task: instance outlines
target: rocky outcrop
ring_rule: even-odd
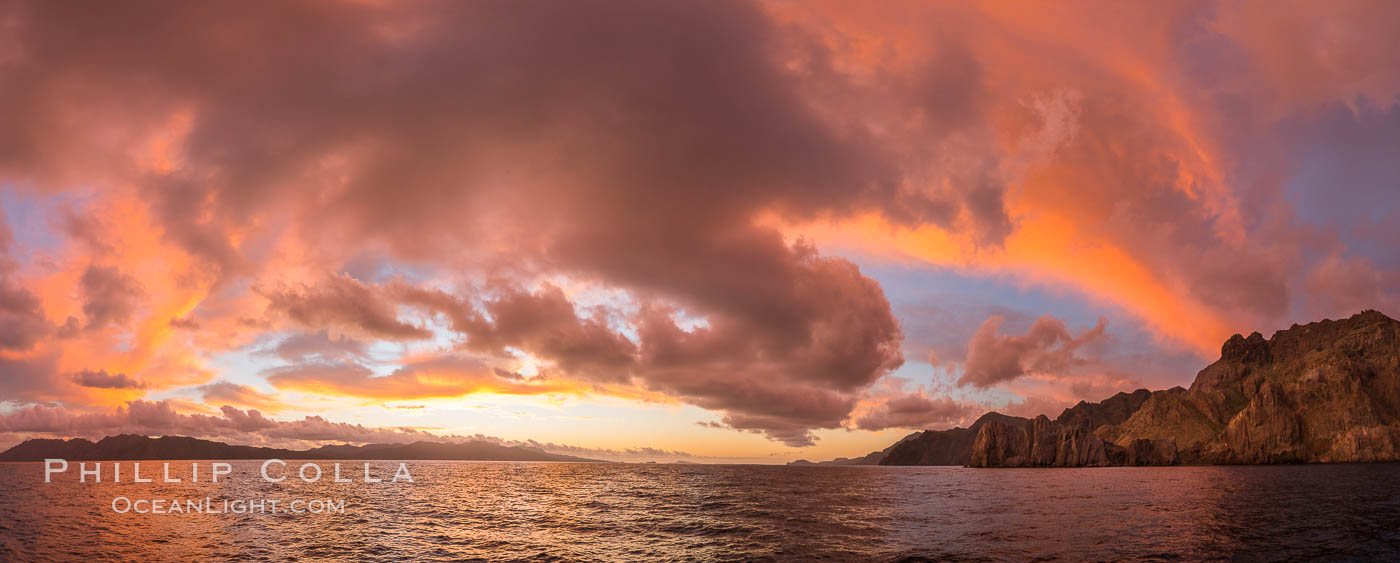
[[[1158,440],[1139,438],[1127,441],[1124,445],[1109,444],[1108,447],[1116,451],[1121,448],[1121,457],[1115,457],[1116,465],[1137,466],[1176,465],[1180,461],[1174,440]]]
[[[1257,332],[1246,337],[1235,334],[1222,347],[1221,358],[1201,371],[1189,389],[1153,397],[1113,432],[1112,437],[1119,445],[1135,439],[1174,440],[1184,463],[1274,463],[1400,460],[1400,323],[1376,311],[1367,311],[1342,320],[1295,325],[1266,339]]]
[[[1115,426],[1121,424],[1134,414],[1151,396],[1152,392],[1146,389],[1140,389],[1130,393],[1119,393],[1099,403],[1090,403],[1082,400],[1075,406],[1065,410],[1056,418],[1055,422],[1067,426],[1079,428],[1093,432],[1104,426]]]
[[[955,428],[938,431],[925,431],[907,438],[886,451],[879,465],[952,465],[961,466],[970,464],[973,443],[983,428],[992,424],[1012,425],[1027,422],[1025,418],[1009,416],[989,411],[967,428]]]
[[[1062,424],[1042,415],[1023,424],[990,423],[981,428],[971,448],[968,465],[975,467],[1092,467],[1126,465],[1169,465],[1177,462],[1175,445],[1169,441],[1145,439],[1135,439],[1122,446],[1108,442],[1098,435],[1079,427]]]
[[[1031,420],[990,413],[968,428],[924,432],[887,451],[882,465],[931,465],[966,464],[979,467],[1053,467],[1123,465],[1227,464],[1400,461],[1400,323],[1376,311],[1366,311],[1346,319],[1291,326],[1266,339],[1262,334],[1234,335],[1222,345],[1220,359],[1200,371],[1190,387],[1120,393],[1099,403],[1080,402],[1052,421],[1044,416]]]

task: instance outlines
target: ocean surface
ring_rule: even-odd
[[[308,485],[294,476],[301,462],[289,462],[283,483],[267,483],[259,476],[260,461],[233,462],[233,473],[209,484],[207,462],[201,463],[201,483],[188,483],[189,461],[171,462],[172,476],[185,477],[183,483],[160,483],[161,462],[142,462],[142,474],[157,482],[130,483],[131,462],[123,462],[123,483],[77,483],[76,464],[46,484],[41,463],[0,463],[0,560],[284,560],[288,559],[632,561],[651,560],[1204,560],[1400,560],[1400,464],[1371,465],[1042,469],[974,469],[951,467],[820,467],[534,463],[408,462],[413,482],[390,483],[397,463],[375,462],[370,472],[384,483],[364,483],[362,462],[342,462],[342,476],[353,476],[352,483],[331,483],[331,462],[318,462],[325,477]],[[115,498],[174,499],[187,507],[203,500],[218,513],[139,514]],[[256,499],[303,500],[303,511],[232,512],[223,500]],[[343,511],[311,513],[308,500],[343,500]]]

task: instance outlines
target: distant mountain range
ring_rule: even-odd
[[[304,450],[295,450],[235,445],[187,437],[171,436],[156,438],[127,434],[103,438],[96,442],[85,439],[30,439],[0,453],[0,461],[39,461],[52,458],[73,461],[183,460],[283,459],[340,460],[439,460],[601,462],[591,459],[550,453],[522,446],[507,446],[481,441],[453,443],[419,441],[405,444],[333,445]]]
[[[1279,331],[1267,340],[1257,332],[1246,337],[1236,334],[1223,345],[1220,359],[1200,371],[1190,388],[1120,393],[1098,403],[1081,402],[1052,420],[1044,415],[1029,419],[988,412],[967,428],[918,432],[883,450],[863,457],[812,464],[801,459],[792,465],[967,465],[977,467],[1023,467],[1400,461],[1400,323],[1376,311],[1365,311],[1347,319],[1316,322]]]

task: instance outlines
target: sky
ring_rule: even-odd
[[[1390,2],[736,2],[384,2],[7,2],[0,6],[0,372],[0,447],[32,437],[100,437],[121,433],[188,435],[242,444],[305,447],[319,444],[480,439],[608,459],[773,462],[865,455],[915,431],[965,425],[989,410],[1031,417],[1138,388],[1187,386],[1230,336],[1373,310],[1400,316],[1400,3]]]

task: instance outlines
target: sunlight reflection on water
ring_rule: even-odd
[[[1082,559],[1341,558],[1388,559],[1400,554],[1400,465],[1050,469],[972,469],[949,467],[812,467],[442,462],[410,462],[415,483],[388,483],[396,463],[374,462],[381,484],[362,483],[359,464],[345,462],[352,484],[330,483],[330,462],[320,462],[328,476],[317,483],[267,483],[258,478],[258,461],[240,461],[222,483],[76,483],[76,467],[46,485],[41,463],[0,463],[0,560],[105,558],[282,560],[292,557],[398,560],[522,559],[541,560],[964,559],[1023,560],[1039,558]],[[110,504],[116,498],[219,498],[345,499],[344,514],[116,514]],[[171,462],[179,475],[190,462]]]

